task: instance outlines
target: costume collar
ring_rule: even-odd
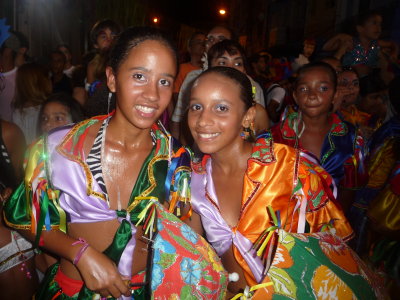
[[[252,154],[249,160],[257,161],[259,163],[264,164],[268,164],[276,161],[276,159],[273,150],[273,141],[271,132],[267,131],[259,136],[253,146],[252,150]],[[193,171],[199,174],[206,174],[206,165],[208,160],[211,159],[211,155],[205,154],[200,162],[192,162],[192,167]]]
[[[281,128],[281,132],[284,139],[296,140],[296,134],[294,129],[295,125],[298,121],[298,112],[293,112],[284,119],[280,126]],[[347,126],[339,117],[336,113],[332,113],[330,116],[332,117],[332,125],[330,131],[329,130],[329,135],[340,136],[346,135],[348,130]]]

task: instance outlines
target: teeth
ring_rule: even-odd
[[[219,135],[219,133],[213,133],[207,134],[203,133],[198,135],[202,138],[207,138],[205,139],[210,138],[211,138],[215,137]]]
[[[156,110],[153,108],[152,108],[145,106],[139,105],[134,106],[140,111],[146,113],[150,113],[154,111]]]

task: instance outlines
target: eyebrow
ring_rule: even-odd
[[[132,67],[127,70],[129,71],[133,71],[137,70],[145,72],[150,72],[150,70],[146,68],[142,67]],[[175,76],[169,73],[161,73],[161,75],[173,78],[175,78]]]

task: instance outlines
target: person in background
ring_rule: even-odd
[[[50,58],[50,66],[52,85],[53,87],[52,92],[55,93],[63,92],[68,94],[72,94],[72,86],[71,79],[64,73],[66,61],[65,55],[59,50],[56,50],[51,53]]]
[[[354,200],[355,189],[362,187],[366,179],[365,171],[363,167],[364,159],[364,141],[359,131],[349,123],[342,121],[336,113],[332,112],[336,92],[337,78],[335,70],[328,64],[321,62],[315,62],[304,66],[298,70],[293,96],[298,106],[298,110],[291,113],[283,120],[272,128],[272,133],[275,141],[304,151],[316,159],[323,168],[332,176],[338,189],[337,199],[344,212],[348,210]]]
[[[62,44],[57,46],[57,50],[62,52],[65,55],[66,59],[65,65],[64,68],[64,73],[70,78],[72,78],[73,70],[74,72],[75,67],[72,63],[72,56],[71,51],[68,45],[64,44]]]
[[[382,30],[382,16],[376,12],[370,12],[358,16],[356,23],[357,38],[350,35],[341,33],[328,40],[323,47],[323,50],[335,52],[334,56],[342,61],[343,66],[349,66],[355,69],[360,79],[365,76],[372,73],[373,69],[380,68],[380,76],[385,79],[390,81],[393,77],[388,68],[388,67],[381,68],[382,64],[387,65],[397,61],[398,49],[397,45],[391,41],[379,40]],[[380,50],[384,48],[384,53]]]
[[[359,110],[356,105],[360,102],[360,84],[358,76],[356,72],[351,68],[345,68],[339,75],[338,85],[345,89],[342,103],[340,108],[338,111],[339,116],[344,120],[362,129],[368,125],[369,120],[371,116],[368,114]]]
[[[3,206],[17,187],[22,177],[22,168],[25,146],[25,141],[22,131],[14,124],[0,119],[0,215],[0,282],[1,298],[5,300],[23,299],[30,300],[38,288],[38,277],[35,269],[34,254],[32,244],[15,231],[10,229],[3,220]]]
[[[232,31],[226,27],[217,25],[210,30],[207,35],[205,43],[205,50],[202,58],[203,64],[203,68],[199,70],[195,70],[188,73],[181,86],[176,104],[173,113],[171,117],[171,122],[170,126],[171,134],[176,138],[183,141],[181,130],[181,123],[185,115],[184,106],[187,101],[188,94],[190,93],[190,86],[195,78],[205,70],[208,68],[207,52],[212,46],[218,42],[228,39],[229,40],[233,38],[234,36]]]
[[[69,95],[65,93],[59,93],[50,95],[42,105],[41,109],[40,109],[38,126],[41,133],[49,133],[52,129],[74,123],[78,123],[84,119],[84,116],[82,108],[78,102],[73,98]]]
[[[12,121],[21,128],[24,134],[27,144],[30,144],[37,136],[37,122],[41,105],[46,99],[51,92],[52,88],[51,80],[49,78],[47,69],[36,63],[26,63],[17,69],[15,98],[13,103],[14,109],[12,117]]]
[[[315,50],[316,44],[316,43],[315,39],[307,38],[309,39],[305,39],[303,43],[303,47],[302,51],[297,58],[296,57],[292,63],[292,71],[295,72],[302,66],[306,64],[310,63],[310,58],[313,54]]]
[[[9,38],[4,42],[0,48],[0,88],[0,118],[7,121],[12,121],[12,102],[14,98],[15,92],[15,83],[17,71],[17,68],[25,62],[25,55],[27,50],[27,46],[23,45],[19,38],[15,33],[11,32]]]

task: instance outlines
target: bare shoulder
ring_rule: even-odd
[[[7,146],[24,141],[24,136],[22,131],[16,124],[3,120],[1,120],[2,130],[2,136],[3,140],[6,145]]]

